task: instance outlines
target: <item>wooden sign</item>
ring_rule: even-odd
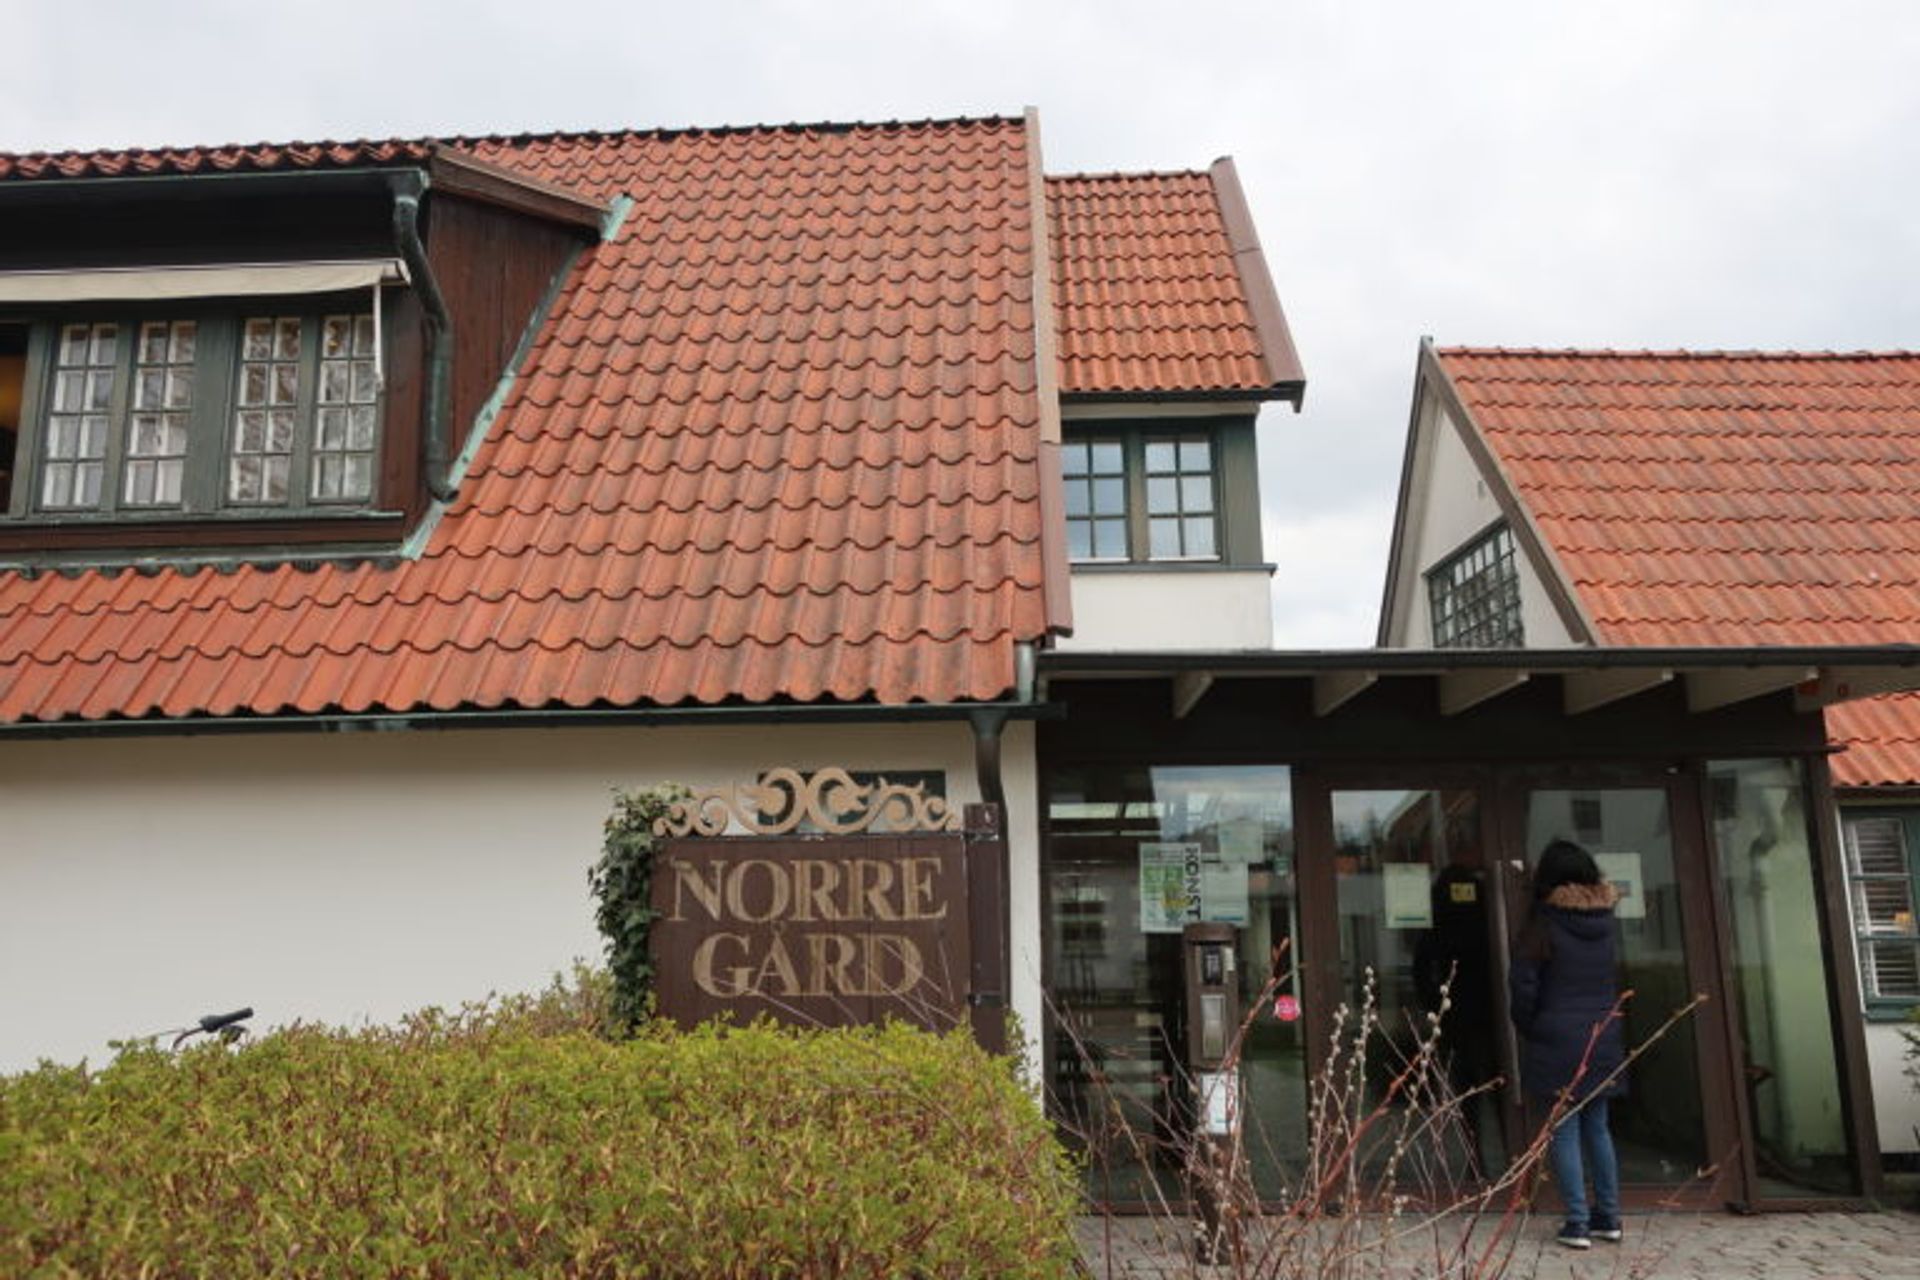
[[[830,1026],[877,1022],[890,1017],[937,1029],[948,1029],[967,1018],[970,968],[964,838],[958,835],[673,838],[662,842],[652,876],[652,904],[659,914],[650,932],[660,1013],[684,1026],[719,1017],[745,1022],[765,1013],[788,1023]]]

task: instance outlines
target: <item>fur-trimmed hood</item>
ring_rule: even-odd
[[[1593,885],[1569,883],[1558,886],[1547,894],[1544,905],[1568,911],[1591,912],[1611,912],[1620,899],[1619,889],[1609,881]]]

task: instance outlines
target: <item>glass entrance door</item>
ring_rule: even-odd
[[[1335,1075],[1357,1075],[1362,1083],[1356,1112],[1380,1116],[1373,1131],[1391,1137],[1359,1153],[1367,1166],[1408,1162],[1406,1133],[1420,1133],[1417,1186],[1388,1188],[1443,1196],[1500,1170],[1506,1157],[1494,1082],[1501,1074],[1493,950],[1495,937],[1478,791],[1472,788],[1338,789],[1330,793],[1334,887],[1339,943],[1338,987],[1332,996],[1347,1014],[1329,1066]],[[1408,1069],[1437,1028],[1437,1068],[1430,1079],[1415,1083]],[[1359,1031],[1363,1018],[1373,1025],[1363,1039]]]
[[[1122,767],[1060,770],[1049,782],[1046,870],[1051,974],[1049,1089],[1063,1136],[1084,1158],[1090,1195],[1107,1204],[1166,1205],[1185,1196],[1182,1174],[1194,1124],[1181,975],[1181,932],[1188,921],[1233,924],[1238,941],[1236,976],[1245,1010],[1239,1065],[1245,1092],[1245,1151],[1261,1194],[1276,1196],[1305,1153],[1306,1047],[1296,981],[1300,914],[1290,775],[1285,767]]]
[[[1526,792],[1522,830],[1525,872],[1508,899],[1516,934],[1533,910],[1532,875],[1542,851],[1555,840],[1569,840],[1590,852],[1622,895],[1617,910],[1621,991],[1632,992],[1624,1007],[1626,1047],[1644,1046],[1627,1071],[1628,1093],[1612,1104],[1612,1126],[1624,1184],[1670,1188],[1708,1181],[1702,1171],[1732,1151],[1715,1152],[1710,1144],[1700,1050],[1703,1023],[1710,1015],[1698,1010],[1661,1032],[1671,1015],[1692,1002],[1698,968],[1690,949],[1710,952],[1710,927],[1699,902],[1689,902],[1679,875],[1672,796],[1667,786],[1539,787]],[[1538,1125],[1542,1109],[1529,1105],[1530,1123]]]

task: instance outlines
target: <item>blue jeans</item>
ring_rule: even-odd
[[[1552,1134],[1549,1153],[1556,1182],[1566,1206],[1566,1222],[1581,1231],[1591,1226],[1585,1185],[1587,1172],[1591,1174],[1594,1194],[1592,1219],[1617,1225],[1620,1215],[1618,1164],[1608,1125],[1608,1099],[1596,1096],[1560,1120]],[[1587,1155],[1584,1169],[1582,1157],[1583,1140]]]

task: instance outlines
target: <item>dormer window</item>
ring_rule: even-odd
[[[1219,500],[1215,435],[1210,429],[1131,425],[1074,430],[1062,444],[1069,554],[1074,561],[1217,561],[1220,557]]]
[[[0,443],[13,443],[0,468],[13,474],[11,512],[16,519],[75,523],[345,514],[372,508],[380,497],[383,371],[380,328],[370,291],[278,300],[179,301],[149,308],[90,306],[83,312],[12,324],[0,319],[0,344],[19,347],[16,421]]]

